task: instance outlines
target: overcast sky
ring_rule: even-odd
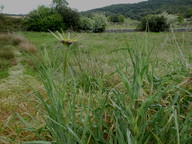
[[[52,2],[52,0],[0,0],[0,5],[3,4],[4,6],[3,13],[16,14],[26,14],[32,10],[37,8],[40,5],[45,5],[49,6]],[[147,1],[145,0],[67,0],[69,4],[70,7],[73,8],[77,9],[79,11],[83,11],[101,7],[113,4],[126,3],[136,3],[142,1]]]

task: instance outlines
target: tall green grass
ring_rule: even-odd
[[[160,50],[153,47],[150,43],[150,39],[145,35],[140,43],[136,37],[133,45],[129,45],[128,41],[124,48],[118,49],[110,54],[115,56],[119,52],[124,59],[124,61],[117,62],[114,67],[115,70],[108,73],[103,72],[97,59],[92,55],[86,57],[82,57],[82,51],[78,51],[78,45],[74,47],[77,51],[69,47],[60,46],[48,51],[45,47],[41,55],[41,62],[37,61],[38,76],[44,87],[45,95],[37,91],[38,99],[42,109],[41,114],[46,123],[46,128],[52,138],[52,143],[61,144],[76,144],[74,143],[85,144],[147,144],[151,143],[168,144],[174,143],[181,144],[188,144],[192,141],[191,132],[192,124],[191,97],[192,93],[190,89],[185,87],[180,87],[169,81],[174,81],[174,76],[178,73],[189,73],[190,69],[186,68],[182,63],[174,60],[169,63],[172,68],[172,72],[161,76],[156,72],[157,67],[161,61],[158,56]],[[118,77],[118,82],[114,85],[112,84],[115,77]],[[34,141],[29,143],[48,143],[45,141]],[[94,58],[96,63],[92,63]],[[85,63],[80,63],[84,60]],[[85,62],[86,58],[89,60]]]

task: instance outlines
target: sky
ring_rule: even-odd
[[[52,2],[52,0],[0,0],[0,6],[2,3],[4,7],[3,12],[3,13],[14,14],[26,14],[30,12],[32,10],[36,9],[39,5],[43,5],[50,6]],[[67,0],[69,4],[70,7],[76,9],[80,12],[80,11],[84,11],[96,8],[103,7],[108,5],[124,3],[135,3],[143,1],[147,1],[145,0]]]

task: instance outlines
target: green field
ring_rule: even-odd
[[[192,49],[192,32],[178,33],[146,33],[142,32],[134,33],[71,33],[70,38],[79,37],[78,42],[70,46],[66,46],[57,41],[54,36],[49,33],[19,32],[15,34],[23,38],[19,43],[15,43],[19,38],[11,38],[14,42],[6,41],[0,45],[2,51],[8,47],[11,54],[10,58],[15,58],[17,62],[13,65],[1,65],[0,94],[0,100],[2,104],[0,106],[0,143],[22,143],[27,142],[33,144],[39,143],[52,144],[92,144],[157,144],[189,144],[192,139]],[[9,54],[0,53],[1,59],[5,60],[5,55]],[[69,36],[69,33],[64,36]]]

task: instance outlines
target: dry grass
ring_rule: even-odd
[[[40,82],[33,77],[31,76],[23,75],[22,68],[23,67],[17,67],[9,71],[10,75],[10,76],[0,81],[0,99],[1,103],[0,110],[0,118],[1,116],[0,123],[0,137],[4,137],[5,138],[14,141],[9,143],[18,143],[21,141],[23,141],[31,139],[37,139],[37,138],[34,132],[25,131],[24,129],[26,126],[21,121],[16,114],[17,113],[23,117],[28,120],[29,124],[33,127],[38,129],[42,127],[41,122],[43,125],[43,122],[38,112],[33,109],[37,108],[38,110],[38,105],[35,101],[35,95],[33,94],[27,96],[29,93],[35,90],[39,90],[43,93],[44,93],[41,86],[42,86]],[[33,122],[32,117],[39,120],[38,124]],[[4,141],[0,139],[0,143],[8,143],[8,141]]]
[[[37,52],[37,48],[35,47],[36,46],[31,43],[27,42],[24,42],[19,44],[19,48],[24,51],[32,54],[36,54]]]
[[[24,58],[25,57],[23,56],[27,54],[25,53],[31,54],[33,55],[37,53],[37,48],[31,43],[21,36],[14,34],[0,34],[0,69],[1,69],[0,78],[3,78],[8,76],[8,68],[14,65],[15,65],[21,61],[21,56],[24,57],[22,58],[30,67],[30,65],[34,66],[35,65],[30,63],[32,63],[28,58]],[[21,54],[20,52],[25,52]],[[19,62],[18,60],[19,58]]]
[[[5,45],[18,46],[18,49],[26,52],[31,53],[33,54],[37,52],[37,48],[34,46],[36,45],[34,45],[21,36],[20,35],[12,34],[1,34],[0,37],[0,43],[1,41],[2,45]]]
[[[0,41],[5,44],[8,45],[6,44],[13,45],[17,45],[21,43],[26,42],[26,39],[18,35],[14,34],[1,34],[0,37]]]
[[[0,79],[0,99],[1,103],[0,108],[0,118],[1,116],[0,123],[0,143],[4,144],[11,143],[20,143],[20,141],[25,141],[31,139],[37,139],[37,135],[33,134],[35,133],[23,130],[25,126],[21,121],[18,116],[22,116],[29,120],[30,125],[37,129],[41,127],[41,122],[44,123],[39,117],[39,113],[33,109],[39,105],[34,102],[34,94],[27,96],[30,92],[35,90],[39,90],[43,92],[41,87],[41,83],[32,76],[24,75],[25,67],[21,63],[24,59],[31,62],[28,58],[25,57],[25,53],[20,52],[26,52],[33,55],[37,53],[37,48],[33,44],[29,42],[24,38],[18,35],[12,34],[1,34],[0,37],[0,68],[7,73],[6,78]],[[39,124],[32,122],[31,124],[32,118],[39,119]]]

